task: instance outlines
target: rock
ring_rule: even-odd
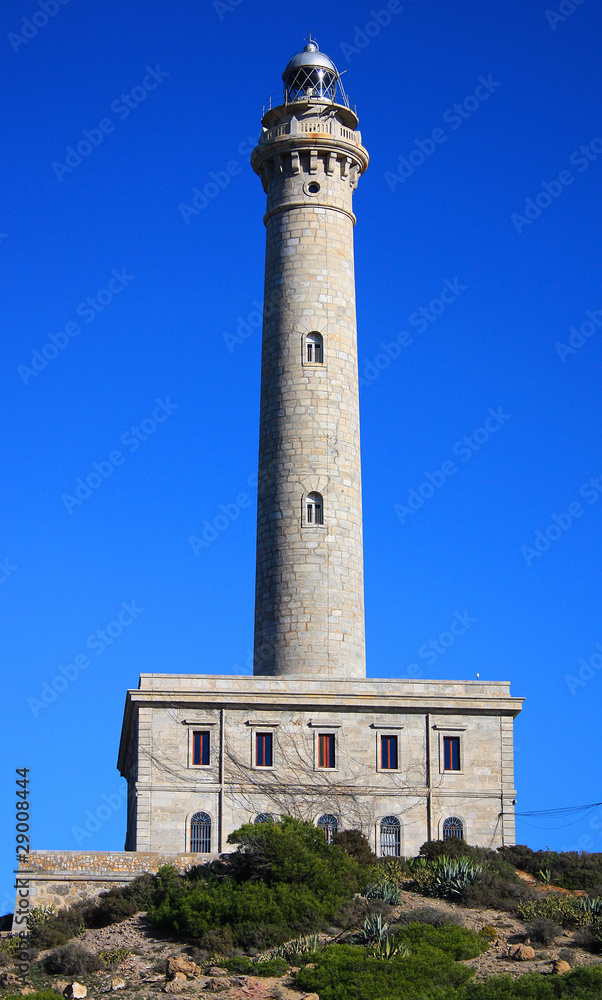
[[[228,976],[229,974],[227,970],[221,967],[215,966],[209,967],[208,974],[210,976]]]
[[[51,986],[56,992],[63,993],[66,988],[69,984],[67,980],[58,979],[52,982]]]
[[[564,975],[571,971],[571,967],[567,961],[561,960],[556,960],[552,962],[552,974]]]
[[[184,972],[176,971],[172,979],[165,984],[164,988],[164,992],[172,994],[179,994],[185,989],[187,981],[187,977]]]
[[[24,986],[20,991],[21,996],[26,996],[34,994],[37,992],[34,988],[29,986]]]
[[[519,944],[521,945],[512,946],[508,952],[508,957],[515,961],[527,961],[535,959],[535,951],[530,945]]]
[[[312,994],[307,994],[303,995],[302,1000],[320,1000],[319,995],[316,993],[310,993]]]
[[[73,1000],[82,1000],[87,997],[87,990],[86,986],[76,981],[75,981],[67,985],[63,992],[63,995],[68,998],[73,998]]]
[[[194,978],[201,973],[201,968],[195,963],[187,959],[181,955],[171,956],[167,959],[166,968],[166,975],[168,979],[173,979],[178,972],[190,978]]]
[[[114,977],[111,982],[111,990],[117,990],[124,989],[126,985],[125,980],[121,977]]]

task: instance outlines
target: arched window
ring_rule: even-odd
[[[273,823],[274,821],[273,816],[268,813],[260,813],[255,817],[254,822],[255,825],[267,823]]]
[[[381,856],[391,856],[400,857],[401,835],[400,820],[395,816],[391,815],[383,818],[380,824],[380,849]]]
[[[324,832],[327,842],[331,844],[338,828],[338,823],[336,817],[331,814],[324,814],[318,819],[317,824]]]
[[[314,332],[307,334],[306,341],[305,358],[308,363],[323,363],[323,339],[322,335],[316,332]]]
[[[463,823],[458,817],[447,817],[443,823],[443,839],[455,838],[462,839],[464,838]]]
[[[309,525],[320,525],[324,524],[323,503],[322,495],[316,492],[312,492],[307,495],[306,502],[306,523]]]
[[[194,814],[191,820],[190,841],[190,851],[193,853],[211,853],[211,818],[206,812],[199,812]]]

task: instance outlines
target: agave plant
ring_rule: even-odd
[[[410,949],[405,945],[398,942],[392,935],[386,934],[383,939],[376,942],[371,949],[371,956],[383,960],[390,960],[394,958],[407,958],[410,954]]]
[[[389,926],[387,922],[384,922],[380,914],[370,914],[365,918],[362,933],[362,938],[367,943],[378,943],[383,941],[387,936]]]
[[[382,882],[369,885],[365,888],[363,895],[368,899],[378,899],[390,904],[395,905],[399,903],[401,898],[401,893],[398,887],[394,884],[390,882]]]
[[[319,942],[318,935],[313,935],[303,936],[285,943],[279,946],[272,948],[258,956],[257,963],[262,963],[270,960],[274,958],[282,958],[289,961],[301,955],[310,954],[316,954],[322,947]]]

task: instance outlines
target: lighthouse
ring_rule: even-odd
[[[358,368],[353,239],[353,194],[369,160],[358,130],[358,118],[350,106],[333,61],[312,41],[291,58],[284,70],[282,99],[264,110],[261,136],[250,160],[266,191],[266,244],[259,453],[254,666],[255,675],[365,678],[365,648]]]
[[[186,673],[146,672],[127,694],[118,765],[128,784],[127,854],[130,871],[169,859],[180,868],[228,849],[228,836],[245,822],[262,823],[292,814],[318,825],[330,840],[338,830],[361,829],[378,856],[408,856],[427,840],[454,837],[493,847],[514,842],[513,720],[523,706],[506,681],[403,678],[403,664],[373,663],[367,678],[365,650],[361,472],[354,258],[354,192],[370,161],[335,64],[312,40],[285,65],[282,91],[263,107],[262,130],[250,161],[265,190],[266,260],[262,347],[253,676],[216,675],[202,657]]]

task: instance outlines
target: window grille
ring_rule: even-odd
[[[400,820],[395,816],[387,816],[382,819],[380,825],[380,850],[381,856],[391,856],[396,857],[400,856],[401,834]]]
[[[257,825],[265,823],[273,823],[274,821],[272,814],[266,813],[260,813],[255,817],[254,824]]]
[[[211,853],[211,819],[207,813],[200,812],[193,815],[191,820],[190,851],[193,853]]]
[[[324,814],[318,819],[317,824],[324,832],[327,842],[331,844],[338,828],[338,823],[336,817],[331,814]]]
[[[458,817],[447,817],[443,823],[443,839],[457,838],[464,839],[463,823]]]

